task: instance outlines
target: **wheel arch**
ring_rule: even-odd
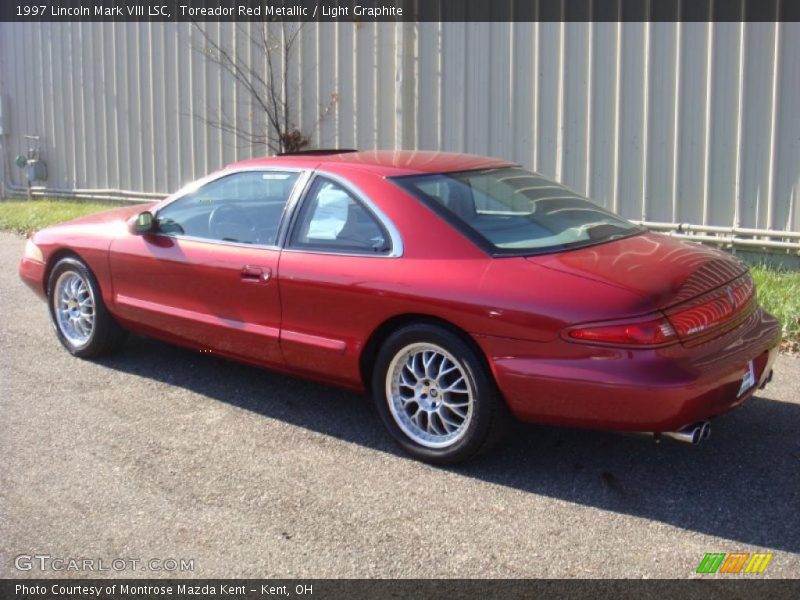
[[[61,260],[65,258],[74,258],[80,261],[91,271],[91,269],[86,261],[78,252],[71,248],[65,247],[61,247],[52,252],[49,256],[45,266],[44,274],[42,283],[45,294],[49,294],[49,282],[52,271],[56,264]]]
[[[372,373],[379,350],[388,338],[395,332],[405,327],[416,324],[426,324],[438,326],[454,334],[474,350],[476,354],[483,363],[497,387],[495,372],[490,361],[481,347],[470,334],[450,321],[431,315],[419,313],[407,313],[393,316],[381,323],[371,334],[364,345],[359,358],[359,369],[362,382],[367,391],[371,391]]]

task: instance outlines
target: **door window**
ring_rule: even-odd
[[[157,213],[158,231],[168,235],[181,235],[218,241],[272,246],[276,243],[278,230],[286,203],[299,176],[298,172],[248,171],[229,175],[213,181],[171,203]]]

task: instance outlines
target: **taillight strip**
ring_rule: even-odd
[[[657,314],[648,317],[626,320],[609,322],[587,323],[569,327],[562,334],[566,340],[581,343],[607,345],[621,347],[659,347],[678,342],[678,339],[673,327],[663,315]]]
[[[732,325],[740,321],[737,317],[741,314],[745,316],[754,310],[755,286],[749,274],[743,277],[739,282],[723,287],[692,301],[666,311],[666,315],[681,340],[687,340],[699,336],[704,336],[726,325]]]

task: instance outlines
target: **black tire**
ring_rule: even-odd
[[[113,318],[104,304],[100,288],[95,277],[89,268],[79,258],[70,256],[60,259],[51,270],[48,280],[48,303],[53,327],[60,342],[74,356],[85,358],[97,357],[111,353],[118,349],[126,341],[127,333]],[[93,324],[89,333],[85,340],[79,342],[69,336],[68,332],[64,330],[57,313],[56,306],[56,287],[62,276],[67,277],[71,274],[76,275],[89,286],[93,303]]]
[[[508,410],[484,361],[475,349],[457,334],[443,327],[425,323],[405,327],[393,333],[382,346],[378,354],[372,376],[372,394],[378,411],[386,428],[403,449],[417,459],[428,463],[440,465],[454,464],[468,460],[489,449],[501,439],[510,421]],[[426,344],[443,349],[457,361],[459,369],[472,390],[471,415],[465,426],[460,429],[460,437],[443,447],[430,447],[414,439],[399,423],[405,417],[393,415],[393,411],[399,415],[406,409],[399,409],[390,397],[390,391],[392,372],[397,372],[406,357],[417,348],[423,348]],[[417,400],[412,400],[404,406],[413,406]],[[437,392],[441,396],[440,403],[444,403],[444,394]],[[414,425],[408,422],[405,427],[413,429]],[[438,424],[445,425],[440,418]],[[403,386],[410,392],[409,386]],[[423,379],[428,379],[427,372]]]

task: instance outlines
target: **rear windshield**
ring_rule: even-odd
[[[604,209],[560,184],[516,166],[460,172],[394,177],[394,182],[418,198],[490,253],[496,255],[527,255],[551,252],[596,244],[640,233],[644,230]]]

